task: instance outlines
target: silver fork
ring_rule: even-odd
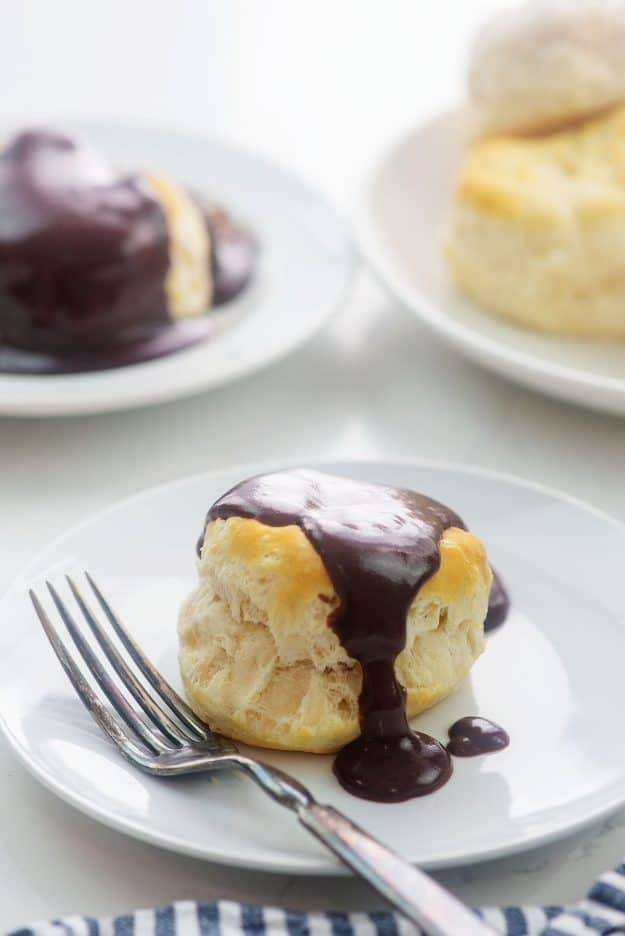
[[[241,754],[233,743],[212,732],[146,658],[89,574],[84,573],[107,623],[93,613],[70,576],[66,578],[81,615],[104,654],[97,654],[52,584],[46,582],[49,593],[77,651],[72,651],[61,637],[33,589],[28,594],[54,651],[85,707],[127,760],[145,772],[160,777],[234,769],[246,774],[277,802],[295,812],[301,824],[326,845],[342,861],[365,880],[400,913],[433,936],[494,936],[494,931],[426,874],[415,868],[332,807],[318,803],[304,786],[281,770]],[[86,677],[85,664],[110,706],[105,705]],[[137,678],[132,663],[142,675],[154,694]],[[123,650],[110,638],[114,632]]]

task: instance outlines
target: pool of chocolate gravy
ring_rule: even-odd
[[[500,576],[496,570],[492,568],[493,577],[487,614],[484,624],[484,628],[485,632],[489,632],[499,627],[507,618],[510,608],[510,599],[507,591]]]
[[[169,267],[169,235],[162,207],[139,174],[118,175],[91,147],[51,130],[32,130],[16,135],[0,158],[0,372],[22,374],[70,373],[106,369],[148,360],[175,352],[210,337],[216,329],[208,316],[175,323],[169,317],[164,283]],[[235,299],[251,280],[257,249],[256,240],[248,231],[233,223],[220,207],[202,202],[201,206],[212,241],[211,270],[214,285],[213,306]]]
[[[31,375],[49,375],[76,374],[115,369],[161,358],[193,346],[212,337],[216,332],[216,324],[210,315],[168,323],[162,327],[133,331],[132,337],[90,353],[57,354],[38,351],[29,351],[0,344],[0,374]]]
[[[439,542],[444,531],[451,526],[465,528],[459,517],[445,506],[413,491],[356,481],[300,469],[247,479],[225,494],[209,510],[206,522],[235,516],[256,519],[271,526],[299,525],[320,556],[342,603],[330,622],[347,653],[361,664],[364,679],[359,701],[361,735],[339,752],[333,769],[345,789],[364,798],[385,802],[399,801],[431,792],[446,783],[452,770],[449,754],[437,740],[411,729],[406,716],[405,691],[395,677],[394,662],[406,643],[406,620],[409,607],[422,584],[440,567]]]
[[[454,756],[463,757],[475,756],[502,750],[510,744],[510,738],[503,728],[490,720],[477,716],[466,716],[456,721],[448,730],[449,740],[447,747],[448,752]]]

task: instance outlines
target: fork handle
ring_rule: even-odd
[[[242,770],[276,801],[295,812],[301,824],[320,840],[345,864],[368,883],[398,911],[431,936],[495,936],[494,931],[452,895],[425,873],[414,867],[332,807],[317,803],[309,792],[299,781],[280,770],[260,761],[235,753],[224,758],[224,766],[234,766]]]
[[[494,931],[452,895],[425,873],[414,867],[332,807],[311,802],[298,806],[297,812],[301,823],[328,847],[347,865],[367,882],[398,911],[432,936],[493,936]]]

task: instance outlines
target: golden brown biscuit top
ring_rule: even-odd
[[[295,525],[279,527],[266,525],[254,519],[234,517],[225,520],[214,520],[207,528],[203,555],[219,552],[220,557],[244,561],[255,573],[272,581],[273,617],[285,626],[297,627],[299,621],[303,620],[306,607],[320,596],[331,606],[337,607],[339,601],[330,578],[320,557],[300,527]],[[491,574],[483,544],[478,538],[468,531],[451,526],[443,532],[439,545],[440,565],[437,571],[423,583],[419,591],[420,598],[435,595],[444,603],[453,602],[464,591],[484,582],[490,583]]]
[[[625,105],[589,122],[540,138],[531,139],[509,136],[491,137],[474,144],[469,150],[458,175],[457,194],[460,201],[467,203],[484,213],[542,224],[570,221],[571,214],[584,221],[612,214],[618,216],[625,215]]]

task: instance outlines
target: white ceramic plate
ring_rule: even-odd
[[[486,313],[455,290],[440,251],[449,214],[455,173],[467,142],[467,116],[462,110],[453,110],[423,124],[399,142],[380,160],[365,191],[361,210],[360,238],[364,251],[381,278],[407,307],[463,354],[499,374],[543,392],[577,403],[625,415],[625,342],[608,343],[558,338],[522,329]]]
[[[343,792],[331,774],[331,757],[263,751],[262,756],[306,782],[320,800],[334,804],[408,858],[425,866],[444,866],[493,857],[539,844],[591,821],[625,802],[625,733],[622,729],[622,674],[625,645],[622,592],[625,527],[589,507],[548,490],[489,473],[419,462],[387,463],[344,462],[318,465],[321,469],[420,489],[452,505],[487,543],[491,557],[509,584],[515,607],[507,623],[488,639],[487,649],[458,693],[415,720],[413,725],[442,739],[455,718],[477,713],[501,723],[511,733],[511,747],[497,754],[455,761],[454,774],[446,786],[431,796],[400,804],[380,805],[358,800]],[[76,699],[34,617],[24,591],[45,576],[60,581],[64,572],[92,571],[154,662],[177,681],[175,626],[178,604],[194,583],[194,547],[206,509],[218,495],[259,466],[248,466],[192,478],[141,494],[87,520],[46,548],[0,603],[0,720],[9,742],[28,769],[61,797],[108,825],[168,848],[224,863],[294,873],[336,873],[340,865],[298,826],[293,816],[267,799],[249,780],[237,775],[169,781],[143,776],[120,758]]]
[[[347,231],[333,209],[313,189],[288,172],[251,153],[197,136],[168,131],[111,124],[62,122],[64,129],[82,134],[117,165],[132,168],[150,167],[221,201],[256,232],[262,245],[256,279],[245,293],[227,306],[223,324],[215,337],[186,350],[153,361],[105,371],[74,375],[17,376],[0,374],[0,413],[23,416],[72,414],[116,410],[168,400],[222,385],[270,364],[308,340],[329,317],[349,283],[354,263],[353,251]]]

